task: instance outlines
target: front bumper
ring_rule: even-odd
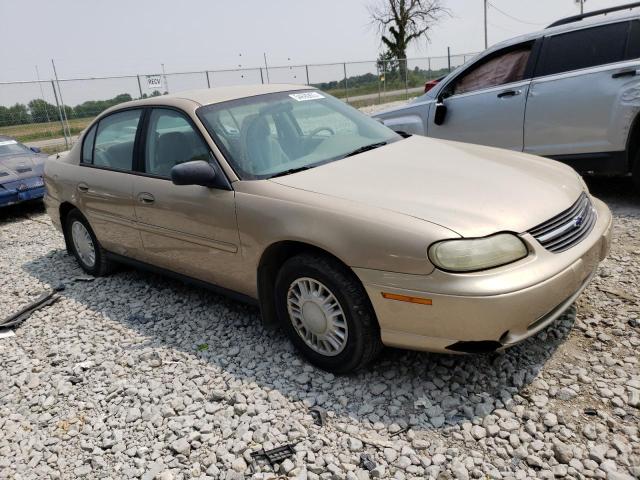
[[[34,177],[9,184],[0,185],[0,206],[6,206],[30,200],[41,199],[45,193],[45,188],[42,177]]]
[[[590,234],[574,247],[561,253],[547,252],[529,233],[522,236],[532,252],[528,257],[516,263],[487,271],[467,274],[453,274],[436,270],[429,276],[409,275],[354,268],[370,298],[380,324],[382,340],[385,345],[410,349],[443,352],[468,352],[494,350],[514,345],[543,329],[563,313],[584,290],[595,273],[599,262],[605,258],[610,248],[612,217],[606,205],[597,199],[592,199],[598,218]],[[431,299],[431,306],[382,298],[384,293]]]

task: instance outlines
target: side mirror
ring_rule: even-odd
[[[436,102],[436,108],[434,116],[434,123],[437,125],[442,125],[445,121],[446,116],[447,112],[447,107],[444,103],[444,96],[439,96]]]
[[[37,147],[32,147],[34,146],[30,147],[29,147],[32,152],[37,153],[41,153],[41,149]]]
[[[171,169],[171,180],[176,185],[198,185],[211,188],[218,185],[216,171],[211,164],[203,160],[197,160],[178,164]]]

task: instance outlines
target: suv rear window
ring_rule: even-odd
[[[625,53],[629,28],[629,22],[617,23],[579,30],[545,38],[537,69],[536,76],[549,75],[623,61],[625,57]]]

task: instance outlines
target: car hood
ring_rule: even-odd
[[[35,155],[25,154],[23,155],[16,155],[0,156],[0,183],[10,182],[24,178],[28,178],[43,175],[44,161],[47,157],[46,155]]]
[[[507,150],[414,136],[407,139],[361,154],[291,175],[275,178],[270,180],[282,185],[393,211],[435,223],[455,231],[465,237],[479,237],[502,231],[523,232],[547,220],[571,206],[576,201],[583,189],[580,179],[572,169],[558,162]]]

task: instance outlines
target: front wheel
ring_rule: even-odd
[[[640,193],[640,148],[638,148],[635,155],[632,174],[632,179],[637,193]]]
[[[316,254],[302,254],[293,257],[285,262],[278,274],[275,288],[276,302],[279,318],[291,340],[300,352],[313,364],[325,370],[336,373],[344,373],[362,368],[376,357],[382,348],[378,323],[367,295],[359,281],[350,270],[339,262],[329,257]]]

